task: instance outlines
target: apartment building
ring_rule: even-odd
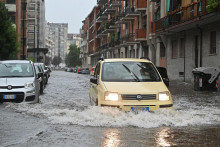
[[[81,43],[80,50],[81,52],[80,57],[82,60],[82,66],[85,67],[89,67],[91,70],[91,57],[89,57],[88,42],[88,29],[89,25],[88,27],[89,20],[87,17],[83,22],[82,20],[83,24],[82,29],[80,31],[81,36],[82,40],[82,45]]]
[[[148,57],[148,51],[147,36],[146,34],[149,28],[147,25],[147,0],[129,0],[125,1],[111,0],[98,0],[97,5],[88,16],[88,26],[89,24],[88,31],[88,51],[91,58],[91,65],[95,65],[101,55],[105,58],[133,58]]]
[[[53,42],[51,54],[51,55],[52,60],[55,56],[60,56],[62,59],[62,63],[66,62],[65,61],[65,57],[68,49],[67,44],[68,25],[69,24],[63,23],[48,23],[46,24],[47,32],[46,38],[52,42]]]
[[[157,43],[153,41],[156,48],[157,61],[158,65],[163,65],[167,67],[169,74],[170,78],[174,80],[190,81],[193,79],[193,75],[192,70],[198,67],[211,67],[220,68],[220,26],[220,1],[218,0],[219,4],[215,7],[211,6],[212,9],[208,9],[212,3],[209,3],[209,0],[193,0],[195,1],[187,0],[178,0],[168,1],[160,0],[156,2],[157,10],[156,12],[160,12],[154,22],[155,28],[155,35],[154,39],[158,41]]]
[[[197,67],[206,66],[204,67],[210,66],[220,68],[220,45],[219,34],[220,14],[219,5],[215,6],[212,5],[209,0],[97,0],[97,5],[87,17],[88,21],[87,35],[88,43],[88,53],[91,58],[91,66],[97,63],[99,57],[103,56],[105,58],[134,58],[147,57],[157,66],[167,67],[170,80],[176,80],[191,81],[193,78],[192,70]]]
[[[37,62],[44,62],[45,60],[46,52],[47,54],[48,50],[46,47],[45,30],[45,1],[43,0],[28,0],[27,7],[27,31],[28,35],[27,44],[28,57],[31,58],[32,58]]]
[[[0,2],[4,2],[6,7],[7,7],[9,16],[10,16],[12,21],[13,21],[14,25],[15,29],[16,27],[16,32],[18,35],[17,41],[20,45],[19,50],[21,51],[17,54],[17,58],[20,59],[26,58],[27,52],[27,46],[26,42],[27,38],[27,17],[26,8],[27,0],[0,0]]]

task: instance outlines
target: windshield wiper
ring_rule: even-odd
[[[154,78],[150,80],[152,81],[159,81],[159,80],[156,76],[156,74],[151,74],[151,77]],[[138,64],[136,65],[139,66],[141,69],[145,70],[146,68]],[[148,81],[150,81],[149,79]],[[150,72],[150,71],[149,70],[149,72]]]
[[[122,64],[125,69],[130,73],[131,73],[131,75],[136,81],[140,82],[140,79],[129,69],[126,65]]]

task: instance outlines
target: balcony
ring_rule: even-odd
[[[220,16],[220,14],[218,13],[212,13],[208,12],[206,8],[207,6],[207,0],[200,0],[202,1],[194,2],[186,7],[182,7],[173,11],[167,15],[167,16],[155,21],[154,20],[155,26],[155,32],[158,33],[164,32],[172,29],[174,31],[180,31],[191,28],[193,26],[195,26],[198,21],[199,21],[199,24],[203,24],[213,22],[217,20]],[[219,8],[216,9],[216,11],[220,11],[220,5]],[[193,22],[195,25],[192,25]]]
[[[14,4],[5,4],[5,6],[8,10],[8,12],[14,12],[15,14],[16,10],[16,5]]]
[[[128,34],[127,34],[120,39],[121,43],[120,46],[123,47],[136,44],[139,43],[135,41],[135,34],[134,33],[130,33]]]
[[[125,13],[121,13],[117,15],[115,22],[115,24],[127,24],[128,22],[122,18],[126,17],[125,16]]]
[[[145,12],[147,7],[147,1],[145,0],[135,0],[135,4],[136,6],[135,11],[138,11]]]
[[[94,41],[95,35],[95,33],[91,34],[90,34],[89,38],[89,42],[90,42]]]
[[[100,10],[97,15],[97,17],[96,22],[99,23],[100,23],[107,20],[107,16],[102,13],[105,11],[101,10]]]
[[[135,11],[136,7],[134,6],[128,6],[124,9],[124,13],[125,15],[126,16],[122,17],[122,21],[123,20],[127,21],[134,20],[134,18],[140,15],[140,12],[137,12]]]
[[[121,25],[115,24],[116,20],[117,19],[112,18],[109,22],[110,23],[109,28],[112,29],[117,29],[121,28]]]
[[[116,0],[110,0],[110,6],[108,7],[113,8],[117,8],[122,6],[122,3],[120,1]]]
[[[104,10],[103,14],[105,15],[112,14],[116,12],[116,9],[115,9],[111,7],[107,4],[106,4],[104,8]]]
[[[89,28],[91,28],[94,24],[94,20],[92,20],[91,22],[90,20]]]
[[[146,29],[144,28],[142,29],[136,29],[135,36],[135,41],[146,41]]]
[[[113,32],[117,30],[114,28],[110,28],[111,24],[112,25],[114,24],[111,22],[112,23],[108,22],[106,23],[99,28],[97,32],[97,38],[101,38],[107,36],[107,34]]]
[[[97,0],[97,4],[99,5],[103,5],[103,4],[107,3],[108,0]]]

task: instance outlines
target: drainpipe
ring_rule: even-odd
[[[202,56],[203,50],[202,46],[203,38],[203,30],[198,24],[197,27],[199,29],[200,33],[200,51],[199,49],[200,53],[200,56],[199,54],[200,60],[199,59],[200,64],[199,62],[200,66],[198,67],[202,67]]]
[[[184,30],[184,82],[186,82],[186,72],[185,74],[186,70],[186,49],[185,48],[186,48],[185,44],[186,40],[186,31]]]

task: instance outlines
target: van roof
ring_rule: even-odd
[[[152,62],[146,59],[144,59],[130,58],[116,58],[112,59],[104,59],[103,63],[104,62]]]

